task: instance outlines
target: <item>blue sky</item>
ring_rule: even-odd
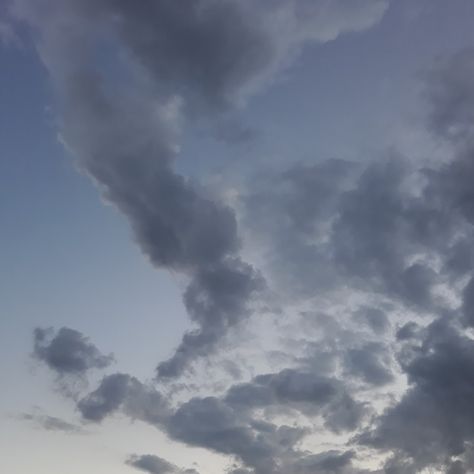
[[[128,4],[17,0],[0,9],[1,23],[13,31],[16,40],[0,42],[0,315],[2,393],[0,438],[5,438],[0,469],[12,473],[184,472],[279,474],[322,473],[414,472],[470,472],[473,454],[466,445],[459,453],[426,432],[419,437],[437,448],[435,453],[407,449],[399,440],[411,425],[403,420],[403,409],[422,392],[418,368],[443,358],[442,343],[432,349],[440,358],[399,363],[418,343],[425,347],[443,337],[447,347],[456,337],[466,346],[465,365],[470,364],[469,282],[472,269],[448,266],[458,246],[468,255],[471,228],[468,185],[471,138],[469,76],[472,60],[474,4],[468,0],[403,0],[319,1],[323,9],[313,11],[307,0],[242,2],[228,1],[207,23],[182,8],[163,7],[176,30]],[[282,400],[261,416],[252,404],[243,414],[228,402],[236,384],[277,384],[288,370],[327,383],[342,397],[354,391],[354,406],[370,406],[376,419],[371,426],[366,412],[354,426],[335,427],[332,402],[317,412]],[[86,353],[93,347],[116,358],[104,375],[127,374],[127,397],[113,418],[91,425],[89,395],[102,388],[103,374],[93,365],[77,374],[45,357],[63,327],[74,329]],[[215,432],[195,434],[182,420],[199,425],[198,415],[177,416],[208,397],[214,397],[240,421],[231,429],[257,430],[271,454],[258,458],[256,445],[224,447],[214,441]],[[309,429],[285,453],[279,441],[255,428],[257,422]],[[391,330],[370,336],[354,323],[369,305],[387,314]],[[234,49],[205,47],[200,57],[187,33],[225,35]],[[153,419],[136,408],[155,391],[173,403]],[[246,70],[252,47],[266,47],[271,42],[275,56]],[[409,322],[418,324],[411,343],[401,347],[397,331]],[[221,55],[244,59],[236,77],[223,68]],[[55,328],[49,340],[33,347],[34,328]],[[455,423],[458,437],[470,442],[473,429]],[[311,294],[301,294],[299,285],[278,286],[298,279],[311,286]],[[466,132],[454,138],[441,116]],[[155,12],[170,2],[149,0],[145,7]],[[342,171],[325,164],[329,158],[346,160]],[[426,184],[419,169],[432,166],[434,178]],[[378,440],[385,428],[398,432],[400,437]],[[228,21],[232,13],[238,17],[235,40]],[[150,32],[153,48],[144,46],[141,30]],[[171,234],[181,246],[175,253],[167,248]],[[433,216],[426,236],[420,228],[427,215]],[[71,424],[50,428],[48,416]],[[308,7],[307,18],[291,17],[291,13]],[[313,361],[329,358],[333,372]],[[246,46],[237,28],[256,40]],[[213,0],[196,0],[206,13]],[[157,154],[156,160],[141,156],[143,149]],[[324,32],[329,25],[337,32],[328,40]],[[129,387],[140,380],[140,397]],[[356,433],[364,442],[345,444]],[[341,466],[328,471],[324,459]],[[403,156],[410,171],[398,170]],[[379,242],[378,226],[388,226]],[[282,21],[278,30],[266,19]],[[395,154],[397,163],[384,164]]]

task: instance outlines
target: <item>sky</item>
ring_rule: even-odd
[[[0,372],[0,471],[15,474],[392,474],[474,472],[474,191],[474,2],[468,0],[2,0],[0,4]]]

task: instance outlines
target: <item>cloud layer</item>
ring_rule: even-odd
[[[204,448],[228,457],[231,474],[382,473],[415,473],[427,468],[460,474],[474,470],[474,420],[472,413],[474,342],[470,332],[474,323],[473,243],[474,205],[473,181],[474,123],[474,52],[468,50],[437,63],[425,76],[425,95],[429,109],[427,121],[431,134],[451,150],[442,163],[427,166],[391,150],[372,163],[358,164],[336,159],[272,170],[239,196],[239,210],[175,171],[181,134],[197,120],[219,122],[289,66],[305,43],[330,41],[346,32],[367,29],[381,19],[388,3],[376,0],[212,1],[96,1],[18,0],[17,11],[39,34],[38,48],[58,93],[63,141],[104,196],[128,218],[138,245],[154,266],[181,273],[188,283],[182,299],[193,325],[169,360],[159,363],[154,383],[146,383],[127,373],[108,373],[75,403],[84,421],[98,423],[117,413],[150,424],[183,445]],[[264,312],[273,318],[261,340],[278,331],[277,348],[238,381],[214,385],[210,393],[204,377],[192,376],[198,359],[216,364],[233,330],[265,322]],[[34,355],[61,376],[106,368],[110,361],[79,332],[64,327],[56,333],[36,329]],[[132,454],[126,464],[151,474],[191,472],[152,454]],[[174,395],[168,383],[179,378],[193,388]],[[249,349],[239,340],[226,348],[248,359]],[[249,246],[261,255],[258,266],[243,255]],[[97,52],[112,55],[108,67],[97,60]]]

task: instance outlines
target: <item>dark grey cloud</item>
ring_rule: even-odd
[[[438,216],[449,211],[454,218],[445,222],[454,245],[442,252],[443,246],[435,246],[441,258],[446,260],[444,267],[449,278],[457,282],[468,280],[460,295],[462,303],[458,309],[441,315],[425,329],[410,321],[397,330],[396,336],[402,345],[398,354],[401,367],[408,379],[409,388],[400,401],[389,408],[377,420],[374,428],[359,438],[361,442],[393,454],[385,466],[386,472],[416,473],[427,467],[446,472],[470,472],[474,467],[471,452],[474,433],[474,422],[470,405],[473,394],[474,342],[465,328],[472,325],[473,288],[472,279],[472,195],[470,182],[472,178],[473,138],[474,117],[469,110],[474,94],[472,86],[474,55],[472,51],[465,51],[439,63],[435,69],[429,72],[427,94],[431,104],[430,126],[433,132],[451,142],[454,157],[435,171],[427,173],[428,181],[424,196],[438,211]]]
[[[78,407],[83,417],[87,420],[96,421],[100,421],[110,414],[114,412],[120,407],[127,397],[131,378],[125,374],[113,374],[104,378],[97,389],[79,402]]]
[[[291,408],[311,416],[318,414],[323,417],[327,427],[331,430],[337,432],[354,429],[363,417],[365,412],[363,405],[355,401],[346,391],[342,383],[335,378],[295,369],[286,369],[281,372],[256,376],[251,382],[234,385],[228,391],[225,398],[226,402],[238,410],[244,410],[269,407],[275,405],[283,409]]]
[[[175,438],[190,444],[209,448],[222,453],[234,455],[246,465],[254,468],[257,473],[285,472],[281,465],[299,458],[302,454],[295,450],[296,444],[309,432],[305,429],[277,425],[253,417],[258,410],[278,407],[281,412],[289,409],[296,410],[311,416],[322,416],[327,427],[334,432],[354,430],[364,413],[363,407],[352,399],[337,380],[287,369],[283,372],[258,376],[251,382],[232,386],[222,399],[211,397],[202,399],[194,398],[180,407],[169,421],[169,433]]]
[[[171,0],[165,0],[160,2],[144,1],[137,5],[126,1],[114,2],[103,2],[105,9],[112,9],[117,16],[117,29],[122,38],[133,54],[161,84],[171,85],[176,92],[185,95],[191,93],[194,100],[205,101],[215,106],[222,106],[231,100],[241,87],[275,62],[277,53],[274,41],[265,31],[262,24],[262,19],[255,15],[251,15],[237,2],[222,2],[194,0],[185,4]]]
[[[165,460],[157,456],[153,455],[133,455],[127,460],[127,464],[140,470],[152,474],[169,474],[177,472],[177,468],[173,465]]]
[[[474,88],[471,79],[474,75],[474,50],[467,49],[447,57],[440,58],[431,69],[425,72],[425,79],[427,86],[424,91],[430,108],[429,124],[436,134],[458,142],[467,138],[474,132],[472,128],[474,121]]]
[[[158,425],[163,422],[170,413],[170,409],[167,401],[164,396],[153,388],[145,385],[135,378],[127,374],[117,373],[103,378],[97,389],[83,398],[77,403],[77,407],[84,419],[93,422],[99,422],[111,415],[120,411],[132,418],[144,420],[154,425]]]
[[[186,431],[175,433],[177,439],[225,454],[230,455],[257,473],[285,472],[284,465],[299,457],[299,451],[295,449],[295,445],[308,433],[304,429],[283,425],[279,426],[269,422],[253,420],[240,421],[231,415],[232,411],[227,412],[228,408],[218,403],[213,399],[203,399],[199,400],[192,400],[192,405],[184,405],[185,412],[176,412],[179,417],[183,416],[190,417],[189,420],[173,419],[180,425],[184,422],[180,429],[189,425]],[[204,423],[202,430],[194,427],[192,420],[199,420]],[[223,414],[222,409],[226,415],[220,420],[225,420],[224,424],[216,420],[215,415]]]
[[[390,367],[390,358],[384,345],[380,343],[371,342],[373,343],[366,343],[363,347],[350,349],[346,353],[344,357],[344,366],[347,375],[358,377],[368,384],[377,385],[384,385],[394,380]]]
[[[137,124],[116,123],[116,114],[123,115],[118,111],[103,117],[107,126],[96,124],[104,133],[97,137],[98,143],[88,142],[92,149],[83,151],[87,154],[83,165],[103,186],[106,197],[120,208],[129,218],[140,246],[155,265],[183,272],[189,276],[190,283],[185,295],[185,304],[192,319],[197,325],[197,329],[185,336],[174,357],[160,369],[160,375],[169,377],[180,375],[190,361],[209,352],[230,327],[234,326],[248,315],[247,307],[261,286],[261,278],[253,268],[238,257],[239,240],[234,212],[229,208],[197,193],[186,179],[174,173],[169,162],[169,151],[164,150],[161,141],[157,142],[152,129],[146,137],[143,129],[149,126],[142,121],[152,120],[151,116],[143,117],[136,116]],[[142,128],[140,139],[146,142],[134,148],[135,127]],[[94,109],[85,111],[95,121],[103,114],[91,103]],[[82,94],[76,98],[83,105],[90,98]],[[123,114],[128,117],[131,111],[124,107]],[[95,156],[105,147],[99,159]]]
[[[463,462],[459,460],[455,460],[457,461],[452,462],[449,467],[447,473],[448,474],[464,474],[468,472],[464,466]]]
[[[113,359],[112,355],[103,355],[81,332],[65,327],[63,327],[55,333],[53,329],[48,329],[36,328],[34,331],[34,357],[43,362],[60,376],[67,375],[84,375],[89,369],[103,369],[112,363]]]
[[[173,377],[181,373],[190,359],[194,356],[206,351],[208,347],[217,343],[230,327],[234,326],[244,317],[249,315],[248,303],[256,293],[264,287],[264,280],[251,266],[237,259],[231,259],[212,266],[208,266],[195,273],[194,279],[187,288],[184,297],[185,305],[192,320],[196,322],[202,329],[185,335],[180,345],[172,358],[158,366],[158,377]]]
[[[385,467],[385,472],[416,473],[428,465],[445,471],[469,471],[469,460],[456,460],[455,456],[467,457],[473,424],[466,404],[471,396],[470,373],[472,341],[457,324],[472,325],[474,302],[472,276],[472,199],[473,117],[468,108],[474,93],[472,86],[474,54],[469,50],[442,63],[441,71],[430,71],[428,94],[432,108],[430,127],[436,135],[450,140],[453,151],[452,159],[436,168],[418,170],[400,157],[393,155],[354,173],[356,177],[342,182],[325,172],[330,164],[305,169],[310,186],[305,187],[299,172],[273,177],[268,189],[252,194],[247,201],[249,220],[259,236],[271,232],[269,255],[278,263],[272,267],[296,276],[293,280],[283,280],[283,289],[300,292],[311,274],[301,264],[301,273],[292,270],[295,262],[308,262],[326,281],[310,280],[314,287],[308,289],[315,295],[342,284],[390,299],[396,304],[417,312],[446,314],[446,310],[437,306],[433,293],[436,284],[450,282],[460,285],[468,277],[468,283],[459,295],[463,301],[459,312],[448,312],[453,321],[449,325],[441,318],[427,329],[412,321],[400,326],[395,335],[401,345],[398,356],[402,372],[407,375],[410,387],[404,397],[377,420],[377,428],[363,439],[364,443],[393,454]],[[343,361],[345,373],[350,379],[357,377],[369,385],[383,385],[393,380],[386,343],[367,342],[351,347],[355,340],[346,340]],[[362,309],[353,314],[357,321],[364,321],[379,335],[387,332],[390,323],[382,313],[379,327],[376,312],[366,319]],[[414,194],[409,183],[415,177],[419,187]],[[254,400],[264,399],[260,390],[253,395]],[[312,169],[323,182],[323,187],[312,176]],[[335,347],[336,357],[340,357],[341,347]],[[436,267],[428,262],[438,261]]]
[[[195,398],[180,406],[169,422],[168,433],[174,438],[191,445],[203,447],[225,454],[236,456],[246,464],[255,468],[260,472],[271,472],[274,467],[275,447],[271,441],[271,436],[260,436],[258,426],[254,429],[223,401],[213,397],[201,399]]]
[[[304,43],[310,41],[327,42],[345,32],[363,30],[379,20],[389,4],[384,0],[360,0],[356,4],[342,0],[325,1],[319,0],[310,2],[305,0],[251,2],[231,0],[220,2],[213,0],[193,0],[184,4],[170,0],[155,1],[145,0],[137,4],[126,1],[115,1],[105,0],[80,2],[76,0],[65,7],[69,15],[90,22],[97,20],[108,23],[134,60],[144,68],[154,82],[156,88],[182,95],[192,102],[197,102],[201,114],[203,103],[214,108],[224,107],[253,92],[266,82],[295,55]],[[46,5],[55,5],[51,0],[46,0]]]
[[[419,327],[416,323],[415,323],[411,321],[405,324],[397,330],[396,335],[397,340],[401,341],[409,339],[412,339],[416,337],[418,333]]]
[[[190,282],[185,298],[186,306],[197,328],[184,337],[174,357],[161,367],[159,374],[168,377],[180,375],[192,360],[211,351],[229,328],[237,324],[248,315],[248,304],[259,288],[261,279],[253,268],[239,259],[240,242],[234,211],[196,189],[189,180],[174,171],[172,161],[176,154],[176,122],[170,115],[179,115],[179,88],[165,95],[136,87],[137,93],[129,93],[129,84],[117,92],[101,69],[92,61],[82,60],[87,54],[83,52],[86,42],[80,42],[75,35],[87,29],[93,38],[104,24],[114,28],[123,42],[119,44],[133,52],[133,61],[147,67],[162,83],[178,85],[185,80],[202,95],[201,86],[216,92],[213,100],[218,100],[238,72],[227,71],[223,65],[240,67],[228,58],[239,51],[247,65],[253,56],[246,43],[254,41],[246,29],[245,16],[240,20],[238,4],[201,1],[194,1],[185,6],[173,1],[153,2],[147,1],[136,5],[129,2],[56,2],[52,0],[43,2],[54,9],[51,17],[45,18],[36,7],[26,2],[26,15],[43,33],[40,51],[58,88],[63,111],[63,138],[78,157],[80,167],[93,178],[105,198],[119,208],[128,218],[141,249],[155,265],[184,273]],[[71,27],[69,40],[56,38],[56,22],[70,22]],[[206,77],[200,79],[197,67]],[[71,63],[70,58],[77,55],[78,60]],[[206,299],[206,304],[201,304],[200,298]],[[234,28],[228,28],[230,20]]]
[[[472,49],[462,51],[447,58],[441,59],[435,67],[426,73],[427,82],[426,93],[431,107],[430,120],[431,130],[438,136],[445,138],[454,149],[455,159],[450,160],[435,173],[431,174],[430,198],[439,200],[453,213],[460,214],[472,225],[474,221],[474,197],[471,184],[474,173],[473,157],[474,117],[471,106],[474,102],[474,91],[472,83],[472,79],[474,72],[474,52]],[[460,243],[457,248],[464,256],[464,264],[472,262],[472,251],[470,246],[466,247]],[[458,265],[463,262],[458,256],[456,260]],[[459,226],[459,233],[466,230]]]
[[[462,455],[474,436],[474,419],[470,401],[473,395],[474,387],[472,383],[474,370],[474,342],[441,319],[429,326],[420,345],[412,352],[413,356],[411,360],[403,363],[410,387],[400,402],[390,409],[380,418],[374,431],[363,436],[361,441],[379,448],[403,453],[417,470],[429,465],[442,465],[453,456]]]
[[[452,227],[446,225],[446,217],[442,214],[427,201],[415,197],[406,191],[406,183],[411,172],[401,157],[392,157],[370,165],[361,175],[355,189],[344,193],[341,197],[339,215],[332,230],[332,236],[334,248],[334,261],[350,276],[357,278],[362,286],[366,286],[394,297],[408,305],[429,308],[431,303],[431,289],[436,277],[435,271],[424,263],[407,263],[407,257],[420,253],[438,251],[444,247],[444,242],[440,239],[447,236]]]
[[[282,372],[271,374],[259,375],[255,380],[256,384],[268,387],[274,395],[278,401],[302,403],[308,402],[318,404],[325,404],[335,396],[338,390],[335,381],[329,378],[288,369]]]
[[[173,409],[168,404],[165,397],[154,389],[144,385],[130,375],[114,374],[104,378],[97,389],[78,402],[78,409],[87,421],[99,422],[115,413],[121,413],[134,419],[139,419],[162,430],[173,439],[188,445],[200,447],[233,457],[259,474],[283,472],[301,458],[302,467],[310,462],[306,454],[297,450],[297,445],[309,432],[306,428],[278,425],[257,415],[259,410],[278,406],[280,412],[290,409],[311,416],[321,416],[327,428],[336,433],[355,430],[365,413],[365,407],[351,398],[340,381],[335,379],[288,369],[280,373],[262,375],[247,383],[232,386],[222,397],[194,397]],[[152,469],[178,469],[156,461],[154,457],[133,457],[135,466],[153,473]],[[332,461],[318,458],[322,466],[327,464],[328,473]],[[302,468],[300,472],[311,472]],[[335,459],[334,466],[340,466]],[[316,457],[311,462],[316,463]],[[171,472],[185,472],[180,470]]]
[[[376,292],[395,299],[405,305],[431,310],[432,290],[438,276],[436,270],[424,260],[415,260],[421,256],[426,257],[452,255],[454,250],[453,239],[459,220],[436,200],[430,200],[430,186],[425,185],[426,194],[418,195],[411,190],[408,183],[420,173],[397,154],[389,155],[363,168],[336,160],[326,160],[312,166],[297,165],[283,174],[271,177],[261,190],[250,194],[245,201],[248,223],[253,235],[262,240],[273,279],[280,291],[298,298],[312,296],[347,285],[365,291]]]
[[[126,464],[137,469],[150,474],[198,474],[196,470],[192,469],[181,469],[167,461],[155,455],[132,455],[127,459]]]

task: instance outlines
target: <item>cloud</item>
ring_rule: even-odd
[[[359,377],[368,384],[379,385],[383,385],[392,382],[394,379],[390,369],[390,359],[386,353],[386,348],[381,343],[366,343],[363,347],[350,349],[346,353],[344,359],[344,364],[347,376]]]
[[[84,434],[85,431],[82,427],[64,420],[60,418],[54,416],[46,415],[38,411],[31,413],[24,413],[19,416],[19,419],[32,423],[38,427],[45,430],[50,431],[56,431],[65,433],[70,434]]]
[[[387,0],[359,0],[355,3],[344,0],[320,0],[262,1],[258,2],[229,0],[222,2],[211,0],[194,0],[186,4],[169,0],[157,2],[148,0],[135,4],[125,1],[112,2],[108,0],[80,2],[76,0],[58,9],[74,20],[107,23],[112,27],[118,39],[136,62],[144,68],[154,82],[156,88],[186,97],[190,102],[197,102],[201,113],[203,106],[224,107],[256,91],[271,79],[298,51],[307,42],[325,42],[335,39],[342,33],[364,30],[380,20],[388,6]],[[57,8],[54,0],[41,0],[43,5],[33,6],[29,0],[24,0],[20,3],[29,14],[40,15],[40,9],[53,5]]]
[[[329,159],[313,165],[298,164],[279,173],[270,172],[258,177],[258,183],[252,186],[248,195],[244,197],[245,223],[250,232],[249,239],[259,243],[266,258],[266,273],[272,280],[272,284],[288,298],[292,297],[298,300],[313,294],[319,289],[324,290],[340,283],[336,268],[329,258],[331,250],[326,244],[326,234],[328,226],[334,218],[341,192],[349,186],[357,169],[353,164],[343,160]]]
[[[439,67],[429,73],[426,93],[431,107],[429,124],[435,137],[450,140],[452,148],[452,158],[435,169],[416,169],[401,157],[392,156],[354,172],[356,177],[344,182],[339,174],[328,174],[327,170],[336,169],[334,161],[312,167],[299,165],[290,173],[274,177],[269,187],[252,195],[248,202],[249,222],[259,234],[269,236],[270,255],[282,270],[295,275],[293,280],[285,280],[283,290],[301,297],[308,275],[305,264],[324,277],[327,284],[308,289],[315,295],[324,295],[341,284],[351,287],[352,294],[368,293],[372,299],[377,295],[406,311],[423,312],[435,319],[427,328],[413,321],[405,321],[395,335],[400,344],[397,355],[402,373],[408,377],[409,390],[379,417],[375,417],[375,427],[360,437],[360,442],[390,454],[383,472],[415,473],[428,466],[447,472],[468,472],[473,465],[470,450],[473,422],[467,405],[471,397],[472,339],[463,332],[463,326],[471,326],[473,309],[472,258],[472,193],[474,120],[469,108],[474,92],[472,86],[474,55],[472,51],[465,51],[441,62]],[[336,357],[342,357],[345,374],[350,379],[355,377],[370,385],[383,385],[393,380],[388,355],[389,341],[367,342],[351,348],[336,347]],[[435,299],[435,284],[453,284],[451,289],[462,302],[461,307]],[[348,329],[335,325],[335,341]],[[322,186],[312,178],[313,169],[323,182]],[[314,185],[304,187],[301,175]],[[344,347],[353,344],[354,340],[345,338]],[[382,323],[379,334],[387,330],[387,323]],[[410,181],[419,183],[415,193]],[[296,261],[296,271],[291,271]]]
[[[52,51],[47,44],[57,32],[54,22],[71,21],[79,29],[87,20],[88,9],[72,2],[56,6],[54,17],[46,19],[33,15],[44,30],[44,59],[58,85],[64,108],[64,123],[63,136],[68,145],[79,158],[80,167],[94,179],[106,199],[116,205],[129,219],[140,247],[155,265],[184,273],[191,282],[187,295],[201,291],[213,309],[200,313],[191,296],[187,296],[187,306],[198,328],[184,338],[177,354],[180,363],[169,362],[175,369],[166,371],[168,376],[180,374],[192,359],[211,350],[228,328],[238,323],[247,314],[245,301],[233,303],[233,308],[219,306],[220,302],[252,297],[257,287],[257,276],[253,268],[238,258],[239,239],[233,210],[198,192],[187,179],[175,173],[171,164],[175,154],[174,125],[169,116],[169,97],[154,96],[150,91],[141,97],[126,95],[120,96],[104,92],[107,82],[91,63],[69,65],[69,56],[82,49],[72,32],[67,51]],[[238,275],[242,282],[233,296],[231,287],[224,296],[219,294],[217,285],[206,287],[205,278],[225,280],[231,275]],[[175,2],[159,2],[172,19],[176,13]],[[148,2],[134,12],[141,17],[146,13],[145,5],[152,9],[155,3]],[[95,7],[102,13],[113,6],[101,1]],[[187,23],[196,21],[190,9]],[[129,9],[127,1],[114,7]],[[135,14],[131,11],[127,17],[132,21]],[[215,315],[222,315],[222,321],[216,321]],[[218,18],[208,20],[214,25]],[[242,293],[241,286],[249,289]],[[168,56],[163,52],[165,61]]]
[[[474,101],[474,88],[470,79],[474,74],[474,51],[469,48],[447,57],[440,58],[431,69],[425,72],[426,87],[425,92],[430,108],[429,124],[436,134],[455,141],[464,140],[473,133],[474,115],[473,111]]]
[[[468,282],[463,291],[463,303],[462,307],[464,318],[465,323],[469,326],[474,326],[474,278],[471,278]]]
[[[127,464],[138,469],[151,474],[168,474],[175,473],[178,471],[176,467],[163,459],[157,456],[151,455],[133,455],[127,460]]]
[[[452,457],[462,455],[474,436],[474,420],[470,402],[474,389],[471,382],[474,371],[474,342],[442,320],[433,323],[428,327],[421,343],[413,352],[413,359],[404,364],[404,371],[407,375],[410,387],[399,403],[386,411],[377,422],[377,426],[373,431],[362,436],[361,442],[372,445],[378,448],[403,453],[417,471],[428,465],[442,465]]]
[[[308,455],[300,459],[293,468],[295,473],[298,474],[314,473],[315,472],[323,474],[338,474],[354,472],[351,466],[351,461],[354,456],[352,451],[341,452],[335,451],[330,451],[314,455]]]
[[[48,329],[36,328],[34,331],[34,357],[44,363],[60,376],[67,375],[84,375],[89,369],[102,369],[110,365],[114,359],[112,355],[104,355],[80,332],[66,327],[62,327],[55,333],[53,329]]]
[[[259,375],[252,382],[231,386],[222,397],[194,397],[172,409],[168,404],[165,397],[154,389],[125,374],[114,374],[104,378],[97,389],[78,402],[78,409],[87,421],[100,422],[117,411],[134,419],[139,419],[165,432],[170,438],[188,445],[200,447],[223,454],[233,456],[246,466],[251,467],[258,473],[286,472],[282,465],[292,465],[296,460],[305,458],[306,454],[296,449],[297,444],[308,434],[308,429],[273,423],[257,416],[258,410],[276,407],[283,411],[290,409],[308,416],[321,416],[327,428],[335,433],[351,431],[357,427],[366,411],[364,406],[352,399],[338,380],[313,374],[287,369],[280,373]],[[167,465],[148,457],[133,458],[140,461],[137,467],[154,472],[150,466],[157,465],[156,469],[164,469]]]
[[[168,433],[174,438],[191,445],[203,447],[225,454],[238,456],[245,464],[252,466],[266,466],[269,471],[273,462],[274,449],[268,437],[258,437],[258,429],[253,429],[244,420],[240,419],[234,410],[222,401],[214,397],[200,399],[195,398],[180,406],[169,422]]]
[[[124,374],[114,374],[104,378],[98,388],[78,403],[78,409],[86,420],[98,422],[118,411],[134,419],[139,419],[165,431],[171,438],[189,445],[203,447],[220,453],[234,455],[249,465],[257,467],[272,464],[276,452],[281,449],[278,429],[269,424],[259,425],[250,418],[244,417],[224,400],[214,397],[200,398],[196,397],[178,406],[174,411],[168,406],[164,397],[153,389],[145,386],[132,377]],[[154,473],[153,469],[171,469],[170,464],[164,464],[152,457],[135,457],[133,465]],[[271,435],[258,436],[263,426],[267,432],[270,428]]]
[[[181,344],[172,358],[158,366],[158,377],[175,377],[181,373],[190,359],[194,355],[198,355],[202,349],[217,343],[230,327],[235,326],[241,319],[249,314],[248,303],[256,293],[264,287],[264,280],[251,266],[237,259],[233,259],[213,266],[209,266],[196,273],[194,279],[187,288],[184,297],[184,302],[190,316],[202,329],[196,332],[185,335]]]
[[[472,301],[472,270],[469,245],[465,245],[472,237],[472,194],[467,181],[472,178],[473,134],[473,117],[467,109],[474,93],[472,86],[474,55],[472,51],[465,51],[439,63],[428,75],[427,95],[431,105],[430,126],[435,134],[452,142],[453,158],[429,174],[424,196],[437,211],[431,214],[445,224],[444,235],[449,235],[456,244],[447,249],[431,240],[432,248],[436,249],[442,262],[441,267],[452,281],[469,281],[458,295],[463,303],[451,311],[444,311],[424,329],[413,322],[408,322],[397,331],[396,337],[402,344],[398,354],[402,370],[408,378],[409,388],[400,401],[387,409],[376,421],[376,426],[358,438],[362,442],[392,454],[386,465],[387,472],[418,472],[428,466],[447,472],[469,472],[474,465],[471,450],[474,423],[469,405],[472,397],[472,379],[474,342],[464,328],[471,325]],[[450,211],[452,219],[444,220],[443,214]]]
[[[416,337],[419,327],[416,323],[415,323],[411,321],[405,324],[397,330],[396,335],[397,340],[401,341],[414,338]]]
[[[198,474],[196,470],[192,469],[181,469],[165,460],[155,455],[132,455],[125,463],[139,470],[152,474]]]
[[[120,410],[124,413],[132,418],[140,419],[155,425],[162,423],[169,415],[170,411],[166,399],[157,391],[153,388],[145,385],[135,378],[127,374],[115,373],[104,377],[101,381],[97,389],[81,399],[76,405],[85,420],[94,422],[98,422]]]
[[[279,291],[298,301],[345,286],[350,286],[355,290],[379,293],[408,305],[429,310],[432,304],[432,291],[437,275],[429,261],[431,257],[453,253],[448,244],[454,231],[456,218],[424,196],[416,196],[408,184],[419,172],[408,165],[402,157],[390,154],[363,168],[337,160],[327,160],[314,165],[297,165],[279,175],[270,177],[263,187],[246,199],[246,218],[252,231],[250,235],[263,240],[263,248],[269,263],[268,272]]]
[[[427,85],[425,93],[429,100],[430,107],[429,124],[432,131],[450,143],[455,153],[455,159],[451,160],[444,164],[437,173],[433,173],[432,177],[431,198],[441,200],[454,212],[463,216],[471,225],[474,221],[474,198],[470,184],[474,171],[474,167],[472,159],[474,130],[474,116],[472,112],[472,105],[474,101],[474,91],[471,79],[474,73],[474,53],[473,49],[468,49],[438,61],[436,66],[426,73],[426,79]],[[465,262],[470,262],[470,254],[463,248],[467,258]]]
[[[325,421],[327,427],[336,432],[354,429],[364,415],[364,407],[356,402],[352,398],[345,390],[343,385],[337,379],[295,369],[285,369],[281,372],[270,374],[263,374],[256,377],[250,382],[232,386],[227,393],[226,398],[227,403],[240,410],[244,409],[263,408],[275,405],[285,408],[291,408],[311,416],[319,413]]]

